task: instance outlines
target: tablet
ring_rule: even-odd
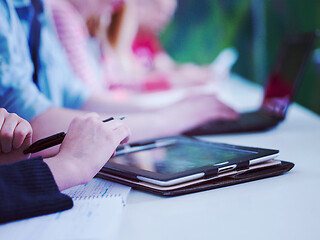
[[[197,139],[179,136],[173,137],[162,138],[130,144],[124,145],[117,149],[115,157],[111,158],[101,171],[101,172],[127,179],[145,182],[161,186],[171,186],[196,179],[205,178],[209,178],[228,171],[245,169],[250,165],[273,159],[279,154],[278,150],[247,147],[202,141]]]

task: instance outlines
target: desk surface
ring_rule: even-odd
[[[206,140],[241,145],[280,149],[280,159],[293,162],[297,165],[287,174],[280,176],[228,187],[171,198],[160,197],[133,190],[130,195],[123,216],[119,239],[123,240],[132,239],[154,239],[256,239],[320,239],[319,225],[320,219],[320,117],[296,104],[292,104],[289,110],[286,120],[276,128],[263,133],[225,135],[205,137]],[[223,97],[237,109],[241,111],[252,108],[258,105],[262,95],[262,89],[239,81],[231,84]]]

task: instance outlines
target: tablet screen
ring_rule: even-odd
[[[229,161],[235,158],[256,154],[257,152],[217,146],[207,145],[195,144],[188,142],[183,143],[179,143],[162,147],[145,150],[136,152],[128,153],[114,157],[109,161],[119,164],[161,174],[169,174],[182,172],[193,169],[208,166],[218,165]]]

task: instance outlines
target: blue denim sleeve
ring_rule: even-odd
[[[30,57],[27,41],[22,28],[15,11],[10,1],[0,0],[0,107],[6,108],[10,112],[14,112],[29,121],[38,115],[42,113],[52,106],[52,104],[38,89],[32,81],[33,67]]]

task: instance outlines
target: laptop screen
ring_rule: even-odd
[[[289,37],[285,40],[282,47],[275,66],[269,77],[265,87],[265,94],[262,109],[265,110],[282,119],[284,118],[288,107],[294,96],[296,90],[304,72],[305,66],[312,50],[315,41],[316,33],[310,33],[312,34],[307,34]]]

